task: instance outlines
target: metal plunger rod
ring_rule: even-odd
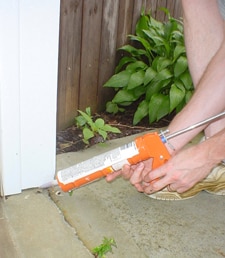
[[[209,118],[195,124],[178,131],[174,133],[170,134],[167,136],[166,137],[167,141],[168,140],[179,135],[187,132],[201,126],[218,119],[222,117],[223,116],[225,116],[225,111],[223,111],[223,112]],[[168,132],[170,131],[165,131]]]

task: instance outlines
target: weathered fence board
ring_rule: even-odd
[[[137,20],[140,16],[142,10],[151,11],[152,15],[161,21],[165,20],[165,14],[159,8],[163,6],[169,9],[172,16],[177,18],[181,16],[181,5],[179,0],[88,0],[61,0],[59,52],[58,89],[57,120],[57,129],[60,130],[65,128],[72,124],[79,108],[83,111],[86,107],[90,106],[93,112],[104,109],[106,101],[112,98],[113,91],[102,87],[104,83],[113,73],[118,57],[116,50],[127,42],[127,35],[134,33]]]

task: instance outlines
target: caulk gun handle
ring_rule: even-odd
[[[151,132],[153,133],[148,133],[135,139],[135,142],[139,151],[139,154],[129,159],[128,160],[130,164],[137,164],[138,162],[146,160],[150,158],[153,158],[152,170],[162,165],[166,162],[167,162],[170,157],[170,155],[165,145],[162,141],[158,133],[156,132]]]

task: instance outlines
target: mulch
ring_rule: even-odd
[[[136,127],[132,124],[134,112],[134,108],[128,108],[125,113],[119,113],[115,115],[107,113],[108,112],[97,113],[92,116],[94,121],[99,117],[103,119],[106,123],[111,125],[120,129],[121,133],[118,134],[109,132],[107,136],[107,140],[117,139],[123,137],[159,128],[168,126],[169,123],[172,119],[174,115],[172,114],[166,117],[155,123],[149,124],[148,118],[143,119]],[[60,154],[70,152],[74,152],[78,151],[83,150],[103,141],[103,139],[101,136],[97,135],[90,140],[88,145],[83,142],[82,129],[78,128],[75,124],[62,131],[57,132],[56,139],[56,154]]]

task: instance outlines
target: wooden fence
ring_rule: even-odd
[[[113,98],[113,94],[112,90],[101,87],[110,77],[113,73],[115,68],[117,55],[116,49],[127,43],[127,34],[134,33],[136,23],[143,8],[147,11],[151,10],[152,15],[161,21],[165,21],[165,14],[158,9],[163,6],[169,9],[172,16],[178,18],[182,15],[180,0],[61,0],[60,23],[59,54],[58,81],[57,127],[57,130],[61,130],[71,125],[74,121],[78,109],[83,110],[90,105],[93,112],[104,110],[106,101]]]

